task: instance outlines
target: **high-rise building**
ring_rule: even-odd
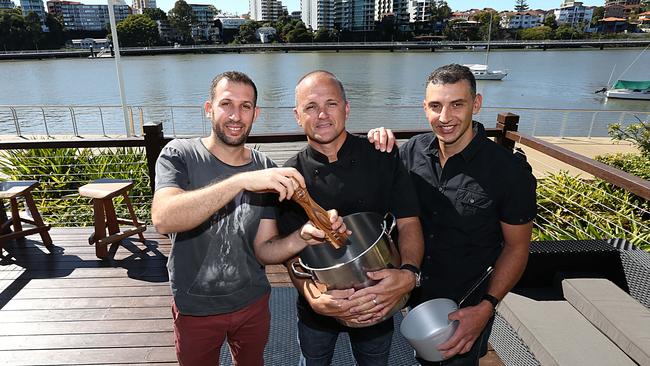
[[[335,20],[335,6],[336,0],[301,0],[301,11],[302,13],[301,18],[307,27],[311,27],[315,31],[320,28],[324,28],[329,30],[334,28]]]
[[[20,0],[20,4],[22,11],[23,16],[28,16],[29,12],[33,12],[37,14],[42,21],[45,17],[45,11],[44,6],[42,0]]]
[[[15,8],[15,4],[10,0],[0,0],[0,9],[13,9]]]
[[[431,3],[431,0],[409,0],[407,6],[407,12],[409,15],[409,22],[418,22],[425,21],[429,20],[428,9]]]
[[[562,4],[560,8],[555,10],[554,13],[558,25],[563,24],[567,24],[577,28],[587,29],[592,19],[594,7],[585,7],[582,2],[573,1],[569,0],[565,0]]]
[[[106,24],[110,23],[108,9],[108,5],[88,5],[78,2],[54,0],[48,0],[47,3],[48,12],[52,14],[59,14],[63,19],[63,24],[66,29],[72,31],[101,31],[106,29]],[[131,8],[126,5],[114,5],[114,11],[116,22],[123,20],[131,13]]]
[[[374,16],[375,0],[338,0],[335,5],[335,23],[342,29],[353,31],[361,31],[365,32],[374,30]]]
[[[143,13],[143,9],[148,8],[156,8],[156,0],[133,0],[132,3],[132,10],[133,14],[141,14]]]
[[[195,40],[207,40],[212,38],[212,30],[214,21],[216,15],[214,11],[214,6],[210,5],[198,4],[189,4],[192,10],[193,14],[196,18],[196,23],[192,27],[192,35]]]
[[[250,17],[252,20],[263,21],[273,21],[277,20],[281,16],[288,12],[287,11],[286,7],[282,5],[282,2],[277,0],[249,0]]]

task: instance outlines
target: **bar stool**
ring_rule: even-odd
[[[145,238],[142,232],[146,230],[146,225],[138,220],[128,195],[129,190],[133,186],[133,182],[129,180],[115,179],[100,179],[94,181],[79,188],[79,194],[84,197],[92,198],[94,214],[94,233],[89,236],[89,244],[95,244],[96,256],[101,259],[107,258],[108,254],[108,244],[114,244],[118,245],[122,240],[132,235],[138,234],[140,241],[145,242]],[[120,195],[122,195],[131,217],[128,219],[117,218],[112,199]],[[132,227],[124,231],[120,231],[119,224],[132,225]]]
[[[11,217],[0,225],[0,243],[0,249],[7,240],[16,239],[24,240],[24,236],[39,233],[43,243],[50,252],[53,246],[51,238],[49,234],[50,225],[46,225],[43,220],[32,197],[31,191],[39,185],[39,182],[35,180],[27,181],[6,181],[0,183],[0,200],[6,199],[10,199]],[[26,209],[31,213],[32,219],[21,218],[19,214],[18,198],[23,197]],[[22,222],[34,225],[33,228],[23,229]],[[9,226],[13,226],[13,232],[8,230]]]

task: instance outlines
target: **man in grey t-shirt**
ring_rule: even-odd
[[[278,193],[280,200],[292,197],[295,181],[304,188],[304,178],[293,168],[277,168],[271,160],[258,151],[245,147],[245,141],[259,112],[256,106],[257,90],[250,77],[238,72],[227,72],[219,75],[212,82],[209,101],[203,107],[213,126],[209,137],[173,141],[163,148],[156,164],[156,187],[152,208],[153,224],[160,233],[171,234],[172,246],[168,267],[174,302],[172,307],[177,358],[182,365],[218,365],[222,342],[227,338],[234,363],[242,365],[262,365],[264,348],[267,341],[270,324],[268,305],[270,286],[264,272],[264,264],[280,263],[293,256],[308,245],[321,242],[325,234],[309,224],[280,240],[275,222],[274,195],[268,192]],[[333,209],[330,213],[332,229],[346,232],[341,220]]]

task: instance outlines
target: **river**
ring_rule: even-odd
[[[349,129],[361,131],[373,126],[384,125],[396,129],[427,128],[420,108],[426,76],[436,67],[449,63],[484,63],[485,50],[434,52],[413,51],[397,52],[315,52],[140,56],[122,57],[127,104],[144,107],[144,122],[163,121],[167,132],[172,129],[178,134],[205,134],[207,123],[201,116],[200,107],[206,98],[211,80],[217,73],[230,69],[244,71],[255,80],[259,90],[259,105],[264,109],[253,133],[298,131],[291,112],[294,86],[300,76],[314,69],[324,69],[335,73],[344,83],[351,106]],[[606,135],[606,125],[621,118],[628,120],[634,116],[610,111],[631,111],[645,119],[650,111],[650,101],[609,100],[593,91],[606,86],[613,71],[613,79],[650,80],[650,52],[641,53],[641,49],[575,50],[498,50],[490,53],[490,68],[509,70],[509,75],[502,81],[478,81],[478,91],[483,94],[485,110],[477,118],[493,127],[496,113],[511,110],[523,116],[521,130],[539,135],[586,135],[596,126],[591,135]],[[8,106],[17,105],[43,106],[94,105],[120,105],[114,59],[44,59],[46,60],[0,61],[0,106],[0,134],[14,134],[16,129]],[[22,133],[42,134],[42,117],[25,108],[16,108]],[[44,109],[48,115],[49,133],[70,134],[70,115],[48,107]],[[97,111],[75,115],[80,133],[97,133]],[[102,111],[107,131],[124,131],[124,124],[119,109]],[[173,127],[170,112],[150,112],[154,106],[195,106],[187,113],[175,111]],[[565,110],[593,110],[602,112],[595,113]]]

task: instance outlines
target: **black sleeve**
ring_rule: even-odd
[[[418,200],[412,182],[410,175],[400,158],[399,149],[397,149],[392,152],[390,157],[393,165],[393,177],[390,201],[390,211],[398,218],[418,216],[420,213]]]
[[[527,223],[535,218],[537,210],[536,195],[536,179],[532,173],[532,169],[528,163],[517,158],[512,158],[516,160],[514,166],[509,172],[509,182],[507,183],[508,191],[505,196],[503,201],[499,208],[500,221],[514,225],[518,225]]]

